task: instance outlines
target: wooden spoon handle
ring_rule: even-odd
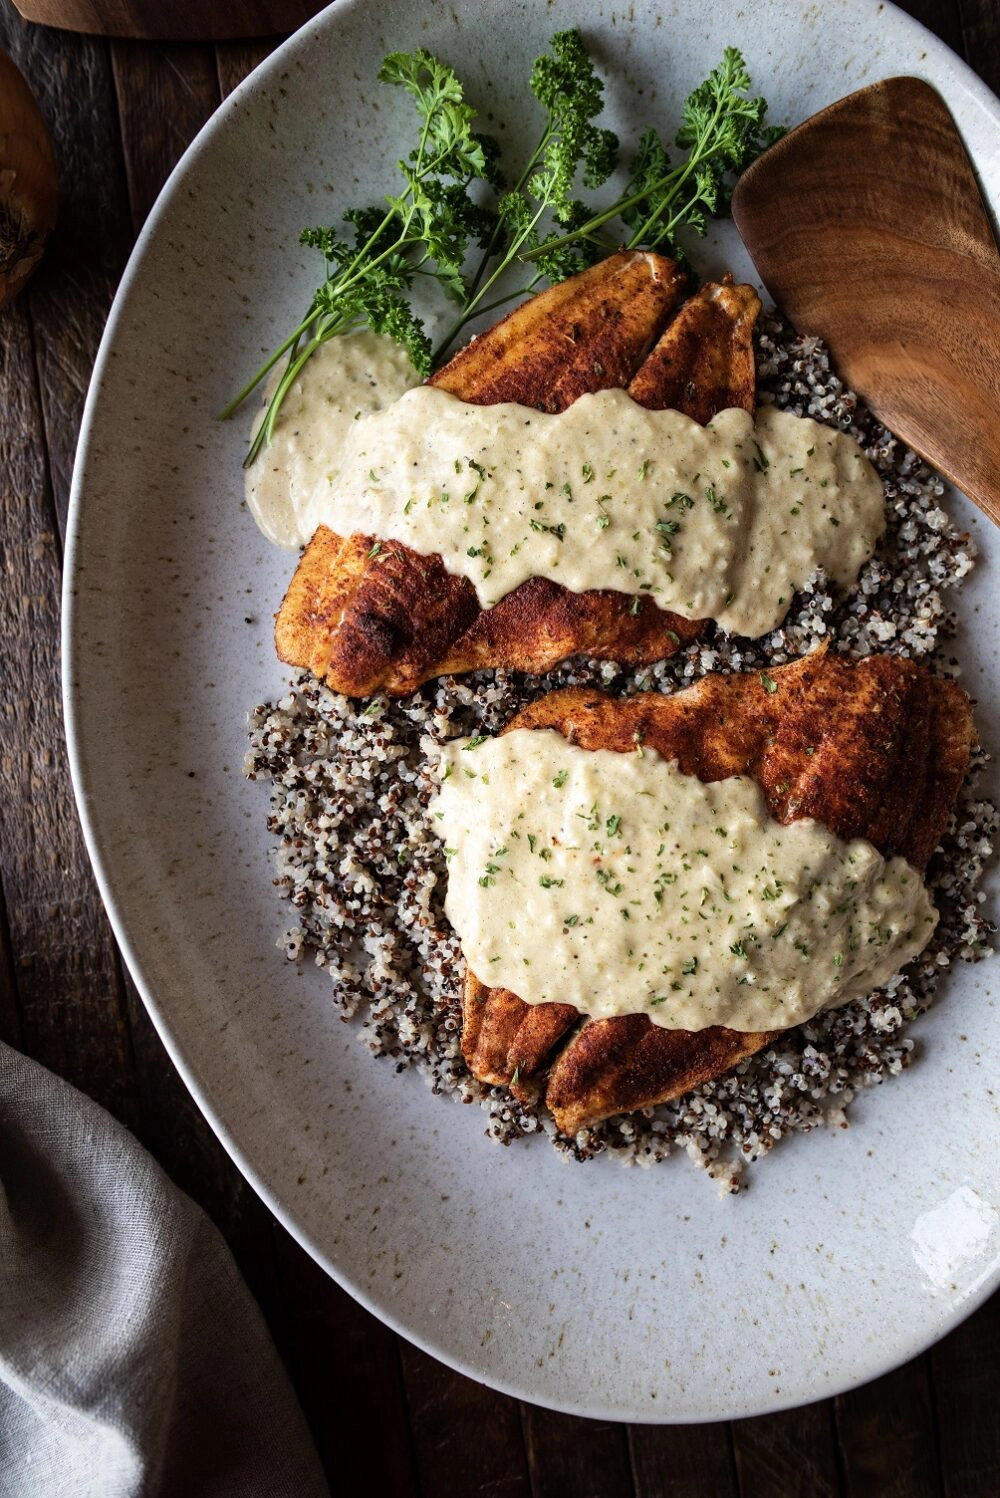
[[[825,339],[841,375],[860,393],[883,423],[962,489],[996,524],[1000,517],[1000,256],[973,169],[950,113],[935,90],[917,78],[897,77],[872,85],[827,108],[784,137],[745,172],[733,197],[733,216],[765,284],[799,330]]]

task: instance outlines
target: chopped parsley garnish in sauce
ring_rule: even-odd
[[[496,738],[477,737],[477,778],[448,777],[430,811],[449,851],[447,909],[472,971],[534,1003],[563,1001],[595,1017],[645,1011],[658,1024],[694,1029],[713,1024],[752,1030],[778,1029],[800,1022],[821,1006],[878,985],[924,945],[935,925],[933,909],[917,872],[898,859],[885,861],[864,841],[845,843],[807,819],[783,825],[771,818],[759,786],[742,775],[704,784],[650,750],[641,755],[579,748],[553,730],[514,729]],[[460,741],[442,751],[447,765],[459,764],[467,746]],[[645,734],[637,729],[632,744],[641,752]]]

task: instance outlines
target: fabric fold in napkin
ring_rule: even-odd
[[[177,1189],[137,1141],[94,1102],[39,1066],[0,1043],[0,1498],[257,1498],[328,1498],[328,1491],[300,1409],[260,1314],[220,1235],[198,1208]]]

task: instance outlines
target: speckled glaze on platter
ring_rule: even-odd
[[[540,1404],[609,1419],[703,1421],[776,1409],[846,1389],[917,1353],[974,1308],[1000,1280],[1000,1121],[991,1088],[1000,1063],[995,961],[953,973],[942,1001],[915,1028],[922,1056],[906,1077],[859,1098],[848,1131],[790,1139],[754,1172],[748,1193],[720,1201],[709,1181],[679,1158],[651,1171],[626,1170],[611,1159],[567,1166],[538,1138],[505,1152],[483,1137],[483,1115],[434,1098],[421,1080],[370,1058],[327,1001],[325,976],[310,967],[297,976],[273,943],[285,917],[274,896],[262,789],[241,778],[246,710],[281,684],[269,627],[290,571],[290,557],[265,543],[240,504],[245,422],[219,426],[213,415],[297,316],[313,285],[314,266],[297,246],[297,229],[378,195],[403,135],[404,100],[381,89],[377,117],[369,103],[383,52],[425,44],[456,65],[490,127],[517,141],[523,120],[506,114],[553,29],[581,22],[579,6],[496,0],[459,12],[437,0],[341,0],[277,52],[220,110],[173,174],[136,248],[108,325],[90,393],[75,478],[65,605],[66,701],[75,784],[98,877],[129,965],[175,1062],[237,1163],[286,1225],[339,1281],[394,1328],[469,1375]],[[627,136],[650,115],[669,127],[684,96],[730,42],[741,47],[776,120],[794,123],[852,89],[891,73],[917,73],[939,86],[959,123],[994,206],[1000,199],[1000,104],[946,48],[890,5],[844,0],[815,5],[675,0],[670,6],[588,4],[585,31],[610,79],[611,122]],[[981,563],[962,593],[959,653],[986,744],[1000,745],[1000,713],[989,689],[1000,633],[995,581],[1000,539],[959,495],[951,503],[981,545]],[[707,244],[704,267],[750,269],[729,229]]]

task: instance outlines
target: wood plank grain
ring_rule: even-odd
[[[221,99],[213,49],[207,45],[192,43],[151,44],[117,40],[110,44],[133,226],[138,234],[170,171],[217,106]]]
[[[959,14],[965,55],[968,62],[994,92],[1000,92],[1000,11],[995,0],[960,0],[956,7]]]
[[[227,37],[264,35],[293,30],[322,8],[324,0],[171,0],[166,5],[163,0],[13,0],[21,14],[33,22],[87,33],[152,40],[212,40]]]
[[[926,1359],[922,1356],[888,1374],[835,1400],[836,1423],[845,1498],[864,1498],[876,1492],[880,1498],[938,1498],[942,1491],[935,1437],[935,1421]]]
[[[273,51],[281,38],[218,43],[216,50],[216,64],[221,95],[223,99]]]
[[[739,1494],[730,1426],[726,1423],[703,1425],[643,1426],[633,1425],[629,1431],[636,1498],[735,1498]]]
[[[491,1498],[530,1498],[531,1488],[517,1402],[453,1371],[410,1344],[400,1341],[400,1345],[421,1498],[474,1498],[481,1493]]]
[[[82,1088],[128,1124],[135,1121],[135,1078],[121,982],[114,946],[80,835],[65,757],[61,712],[59,648],[60,551],[47,468],[28,308],[23,298],[0,315],[0,541],[4,578],[0,599],[0,872],[6,899],[23,1043],[27,1052]]]
[[[90,1039],[83,1046],[53,1003],[49,1019],[66,1037],[58,1049],[29,1022],[22,1028],[23,1047],[122,1115],[178,1181],[200,1200],[223,1228],[267,1314],[276,1304],[270,1217],[225,1157],[167,1059],[143,1009],[123,996],[121,972],[69,804],[57,698],[59,546],[53,514],[48,549],[34,564],[49,560],[45,587],[24,585],[20,591],[50,598],[45,631],[37,627],[30,635],[46,653],[54,680],[46,701],[49,726],[44,738],[65,794],[66,824],[58,832],[42,826],[51,858],[92,930],[82,949],[101,953],[101,967],[74,971],[72,985],[52,979],[52,993],[65,989],[64,1002]],[[5,11],[0,19],[5,39],[26,67],[52,125],[63,179],[63,214],[46,263],[32,289],[31,309],[41,338],[38,362],[47,419],[45,429],[57,476],[60,514],[64,520],[70,470],[84,391],[117,276],[132,239],[110,61],[103,45],[22,28]],[[20,410],[5,404],[10,429],[32,434],[39,451],[36,488],[44,487],[41,410]],[[44,953],[51,963],[59,953],[18,883],[11,904],[15,920],[34,922],[33,940],[44,934]],[[94,1063],[89,1049],[108,1042],[106,1032],[113,1017],[115,1056],[106,1068]],[[16,313],[24,330],[22,389],[34,388],[34,368],[27,369],[27,301]],[[8,809],[30,825],[36,811],[23,796]],[[17,627],[6,626],[5,638],[22,646]],[[4,339],[9,357],[20,346],[15,339]],[[143,1065],[135,1072],[133,1046],[142,1053]],[[245,1225],[254,1211],[259,1218],[252,1234]],[[34,663],[23,653],[24,670],[34,672]],[[103,155],[103,161],[86,150],[88,142]],[[18,966],[32,969],[27,955]]]
[[[52,134],[60,180],[60,216],[40,269],[27,291],[34,330],[52,487],[60,535],[64,530],[77,431],[95,354],[111,300],[132,242],[115,99],[107,44],[24,24],[9,7],[0,7],[0,43],[10,51],[33,89]]]
[[[945,1498],[995,1498],[1000,1491],[1000,1424],[996,1417],[997,1391],[1000,1387],[1000,1295],[994,1295],[986,1305],[932,1349],[929,1355],[940,1448]]]
[[[901,9],[925,26],[960,55],[963,49],[962,27],[958,0],[897,0]]]
[[[396,1336],[341,1289],[286,1233],[279,1229],[278,1255],[287,1308],[297,1388],[334,1494],[388,1494],[395,1498],[416,1498],[419,1494]]]
[[[622,1425],[574,1417],[522,1403],[521,1418],[533,1498],[564,1498],[568,1493],[577,1498],[634,1498],[635,1491],[630,1468],[627,1428]]]
[[[732,1429],[735,1458],[741,1498],[840,1498],[841,1492],[833,1430],[833,1402],[829,1401],[758,1418],[733,1422]]]

